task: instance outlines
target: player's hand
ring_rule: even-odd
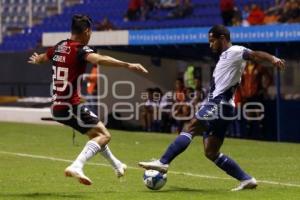
[[[136,70],[144,73],[148,73],[147,69],[144,68],[141,64],[135,63],[129,63],[129,64],[128,68],[132,70]]]
[[[273,59],[272,64],[277,67],[281,70],[284,70],[286,66],[285,67],[285,63],[286,63],[284,59],[276,58],[278,57],[273,56]]]
[[[35,52],[34,51],[33,55],[30,56],[28,62],[28,63],[33,64],[38,64],[39,62],[38,63],[39,55]]]

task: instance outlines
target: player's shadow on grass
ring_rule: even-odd
[[[202,193],[205,191],[202,189],[188,188],[184,187],[172,186],[171,186],[166,189],[160,191],[163,192],[181,192],[196,193]]]
[[[224,193],[225,190],[219,190],[211,189],[213,190],[201,189],[190,188],[174,186],[169,186],[168,188],[157,191],[158,193],[162,193],[177,192],[186,193],[184,192],[189,193],[203,193],[201,194],[206,193],[206,194],[210,193],[215,193],[213,194],[220,193]],[[148,192],[152,192],[154,191],[150,191]]]
[[[35,193],[29,193],[11,194],[6,194],[0,193],[0,199],[6,199],[21,198],[40,199],[46,198],[49,199],[49,198],[54,199],[58,198],[75,199],[85,199],[86,196],[78,194],[71,194],[53,193],[41,193],[37,192]]]
[[[190,188],[180,187],[174,186],[170,186],[166,189],[164,189],[156,191],[156,192],[161,193],[176,192],[184,192],[199,193],[203,193],[203,190],[199,189]],[[149,190],[146,192],[154,192],[153,190]]]

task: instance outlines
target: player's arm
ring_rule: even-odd
[[[284,69],[285,67],[285,60],[283,59],[277,58],[277,57],[270,54],[266,52],[260,51],[254,51],[246,50],[244,53],[243,57],[247,60],[250,60],[256,63],[268,62],[272,64],[274,66],[279,68],[280,69]]]
[[[28,63],[33,64],[41,64],[49,61],[49,59],[46,53],[38,54],[35,52],[29,57]]]
[[[129,68],[127,69],[136,70],[144,73],[148,73],[148,72],[141,64],[137,63],[129,63],[119,60],[116,59],[109,56],[99,54],[95,53],[89,53],[86,57],[85,59],[89,62],[93,64],[97,64],[107,66],[111,66]]]

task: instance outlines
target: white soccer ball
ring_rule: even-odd
[[[166,184],[167,180],[167,175],[166,173],[162,173],[158,171],[154,170],[146,170],[144,173],[143,179],[145,186],[152,190],[158,190],[160,189]]]

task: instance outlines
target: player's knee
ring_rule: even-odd
[[[103,146],[109,143],[111,139],[111,136],[109,132],[104,130],[99,127],[95,127],[94,130],[94,135],[91,136],[90,139],[93,139],[97,141],[100,146]]]
[[[102,135],[105,139],[107,142],[108,143],[109,143],[111,139],[111,135],[109,131],[104,127],[104,130],[102,127],[101,131]]]
[[[105,134],[107,135],[103,135],[104,139],[108,142],[106,143],[109,143],[111,139],[111,135],[109,134]]]
[[[111,137],[111,135],[104,125],[103,123],[98,123],[97,126],[97,130],[99,135],[102,135],[110,139]]]
[[[98,137],[99,136],[106,140],[110,141],[111,137],[111,136],[109,132],[106,128],[102,123],[98,123],[97,125],[88,132],[90,136],[94,137]]]

